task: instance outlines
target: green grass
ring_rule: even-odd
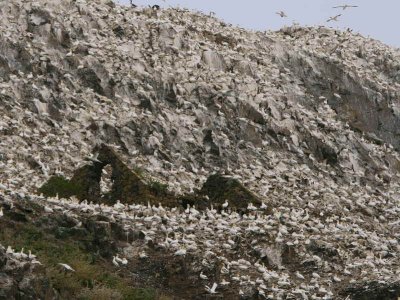
[[[0,242],[6,246],[10,245],[19,251],[24,246],[25,251],[32,250],[33,254],[37,255],[37,259],[46,267],[46,274],[55,289],[60,292],[62,298],[81,299],[97,299],[95,300],[108,299],[151,300],[157,298],[155,290],[149,289],[141,289],[132,287],[128,279],[122,277],[116,274],[111,270],[109,265],[98,259],[87,253],[79,243],[73,240],[61,240],[57,239],[51,234],[45,232],[34,225],[27,223],[22,224],[20,223],[8,227],[0,223]],[[66,263],[76,270],[76,272],[65,273],[57,263]]]
[[[72,183],[68,180],[62,176],[53,176],[41,187],[39,188],[38,192],[43,194],[44,196],[49,197],[54,197],[58,194],[59,197],[63,198],[67,198],[73,195],[77,195],[80,194],[80,187],[73,183]]]

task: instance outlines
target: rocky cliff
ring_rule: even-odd
[[[3,230],[0,234],[0,283],[0,298],[25,297],[32,299],[98,298],[103,294],[106,299],[395,299],[399,296],[399,193],[400,51],[349,31],[337,31],[322,27],[288,27],[276,32],[254,32],[231,26],[213,17],[181,9],[135,8],[117,5],[111,1],[57,0],[0,1],[0,225]],[[35,261],[25,255],[29,248],[36,256]],[[59,263],[68,264],[74,271],[69,271]]]

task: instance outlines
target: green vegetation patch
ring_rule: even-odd
[[[148,300],[157,298],[156,291],[152,289],[144,289],[132,287],[129,279],[122,277],[118,274],[112,271],[109,265],[102,258],[87,252],[79,242],[71,239],[57,239],[51,234],[46,232],[37,226],[30,223],[15,223],[9,224],[0,221],[0,243],[6,246],[11,245],[17,251],[24,247],[26,253],[29,249],[35,254],[46,270],[46,274],[52,285],[60,294],[63,299],[117,299]],[[76,272],[65,272],[58,263],[65,263],[71,266]]]
[[[247,208],[248,203],[260,204],[260,200],[251,192],[246,188],[236,179],[229,177],[223,176],[218,174],[214,174],[209,176],[207,180],[204,184],[202,188],[201,193],[208,196],[210,200],[211,204],[221,204],[228,200],[231,206],[238,209],[243,209]]]
[[[62,198],[68,198],[72,196],[73,195],[79,195],[81,192],[81,188],[79,185],[68,180],[62,176],[53,176],[41,187],[39,188],[38,192],[42,194],[47,197],[54,197],[57,195]]]

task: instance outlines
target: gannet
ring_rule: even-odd
[[[223,279],[220,284],[220,285],[225,286],[230,284],[230,282],[229,282],[224,279]]]
[[[72,267],[67,264],[63,263],[58,263],[59,265],[63,267],[65,271],[75,272],[75,271]]]
[[[98,158],[99,153],[97,151],[96,153],[86,157],[85,160],[91,161],[92,162],[101,163],[100,159],[99,161]]]
[[[326,22],[334,21],[338,21],[338,18],[342,15],[340,14],[329,18]]]
[[[116,258],[116,256],[113,256],[113,258],[112,263],[117,267],[119,267],[119,264]]]
[[[305,279],[303,275],[299,273],[299,271],[296,272],[296,277],[303,280]]]
[[[212,287],[210,288],[206,285],[205,287],[206,291],[212,294],[216,294],[216,289],[218,285],[217,283],[214,283]]]
[[[52,208],[47,206],[46,207],[45,205],[44,210],[46,213],[50,213],[54,212]]]
[[[344,10],[348,8],[355,8],[359,6],[354,5],[350,5],[344,4],[346,5],[341,5],[333,7],[334,8],[342,8]]]
[[[178,250],[173,254],[177,256],[182,256],[186,255],[186,249],[182,248]]]
[[[36,257],[36,255],[33,255],[30,249],[28,252],[28,258],[31,259],[35,259]]]
[[[283,18],[287,17],[287,16],[284,11],[278,11],[280,12],[276,12],[276,14]]]
[[[201,279],[206,280],[209,278],[207,276],[202,273],[204,272],[201,272],[199,276],[200,276]]]
[[[227,208],[229,204],[227,199],[226,201],[225,199],[225,201],[222,205],[223,208]]]

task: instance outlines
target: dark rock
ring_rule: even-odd
[[[397,300],[400,295],[400,282],[388,283],[380,283],[375,281],[371,282],[358,283],[350,285],[342,290],[340,294],[347,298],[349,295],[351,300]]]
[[[117,26],[113,28],[113,31],[116,36],[120,38],[122,38],[125,34],[124,29],[119,25],[117,25]]]
[[[325,142],[321,140],[310,135],[310,136],[307,137],[307,143],[310,149],[314,154],[317,160],[321,161],[325,161],[329,164],[333,166],[335,166],[338,162],[338,155],[334,149]]]
[[[11,220],[19,222],[27,222],[27,219],[25,214],[21,212],[13,211],[9,211],[7,214],[7,215]]]
[[[325,242],[317,240],[312,240],[308,246],[307,245],[307,250],[316,255],[321,256],[328,260],[334,260],[339,258],[339,254],[337,250],[332,246],[328,244]]]
[[[0,246],[0,300],[19,299],[59,299],[57,294],[52,287],[49,280],[46,276],[44,268],[37,264],[33,265],[26,261],[21,261],[17,260],[11,255],[6,254],[5,249]]]
[[[208,152],[212,155],[218,156],[220,155],[220,151],[218,146],[214,143],[212,135],[212,130],[210,129],[208,129],[204,131],[204,135],[203,142],[207,152]]]
[[[51,19],[50,14],[48,11],[42,9],[36,8],[34,8],[29,12],[28,17],[28,24],[31,26],[40,26],[45,24],[50,23]]]
[[[216,174],[209,176],[207,180],[204,184],[200,192],[200,194],[209,196],[209,203],[219,207],[227,200],[232,208],[243,210],[247,209],[249,203],[257,204],[261,204],[261,201],[251,192],[247,189],[236,179],[229,177],[224,176]]]
[[[101,84],[101,80],[93,69],[85,67],[86,68],[79,69],[78,72],[78,76],[83,86],[90,88],[95,92],[101,95],[105,95],[104,92],[103,88]]]
[[[256,123],[261,125],[265,125],[266,123],[262,114],[255,108],[249,104],[247,103],[242,103],[239,109],[240,111],[239,115],[244,118],[248,119]]]

